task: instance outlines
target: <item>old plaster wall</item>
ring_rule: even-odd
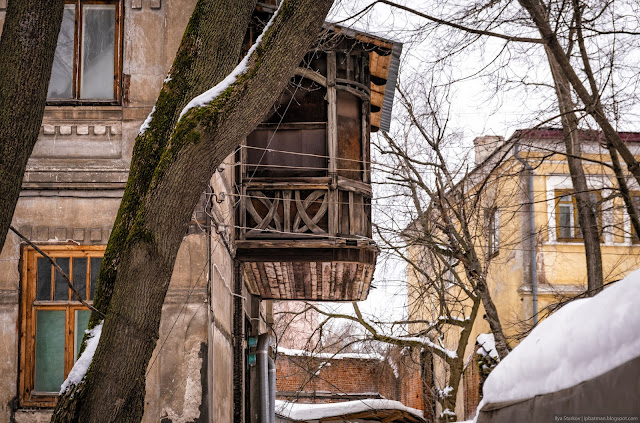
[[[134,141],[142,122],[150,111],[171,64],[195,2],[191,0],[124,0],[122,98],[119,105],[82,105],[50,106],[46,108],[39,139],[29,163],[13,223],[26,236],[41,243],[71,242],[82,245],[106,245],[127,178]],[[185,422],[208,421],[214,413],[217,421],[226,421],[232,414],[232,349],[231,292],[226,289],[232,278],[232,265],[228,250],[221,241],[211,240],[196,225],[181,246],[163,311],[158,344],[148,371],[145,422]],[[36,422],[48,421],[49,411],[17,409],[15,399],[19,394],[17,384],[19,368],[19,305],[21,242],[11,233],[0,255],[0,421]],[[6,0],[0,0],[0,28],[4,20]],[[214,251],[215,274],[208,258],[209,251]],[[210,306],[208,294],[220,294]],[[220,216],[228,220],[232,215],[228,210]],[[213,395],[207,384],[213,384]]]
[[[211,217],[212,223],[211,246],[210,292],[211,302],[209,312],[208,329],[210,362],[209,369],[209,383],[211,390],[208,400],[211,412],[211,420],[217,422],[231,422],[233,415],[233,300],[233,262],[231,256],[233,252],[233,227],[234,199],[229,195],[232,191],[233,181],[233,156],[230,156],[213,176],[211,183],[213,194],[211,198]]]

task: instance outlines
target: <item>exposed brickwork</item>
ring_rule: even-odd
[[[277,373],[277,390],[279,399],[294,400],[313,403],[332,402],[362,398],[385,398],[399,401],[409,407],[424,410],[423,386],[419,362],[410,355],[395,351],[387,360],[374,359],[345,358],[325,360],[307,357],[279,355],[276,363]],[[287,395],[296,392],[296,396]]]
[[[470,418],[474,415],[481,398],[481,377],[478,365],[478,358],[476,353],[474,352],[467,366],[464,371],[463,377],[464,397],[464,414],[465,418]]]

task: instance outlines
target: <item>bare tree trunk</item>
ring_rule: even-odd
[[[605,137],[617,150],[627,165],[629,171],[640,184],[640,165],[632,153],[611,124],[605,113],[600,100],[600,94],[592,83],[590,94],[575,71],[558,40],[549,22],[544,4],[539,0],[518,0],[522,7],[528,12],[551,53],[558,64],[558,68],[570,83],[579,98],[586,107],[586,111],[590,114],[600,127]],[[588,58],[583,56],[583,60],[588,64]],[[590,80],[593,75],[588,75]]]
[[[569,81],[560,71],[554,57],[546,50],[555,86],[561,117],[568,164],[575,195],[579,222],[585,247],[585,255],[587,267],[587,284],[589,295],[593,296],[601,290],[603,285],[603,271],[600,244],[601,240],[596,206],[591,199],[581,159],[581,142],[579,138],[578,123],[574,108]]]
[[[0,182],[0,250],[4,244],[18,199],[27,162],[37,140],[43,115],[59,29],[61,25],[64,5],[64,0],[15,0],[9,1],[0,43]]]
[[[161,312],[177,252],[198,199],[218,165],[258,124],[284,88],[304,54],[319,33],[323,20],[332,4],[332,0],[285,0],[260,45],[250,57],[246,72],[205,107],[192,109],[184,115],[173,130],[165,149],[159,157],[153,134],[154,122],[150,125],[150,134],[136,143],[138,167],[149,171],[146,160],[158,160],[151,173],[131,174],[115,227],[130,228],[123,243],[113,289],[105,294],[110,294],[100,341],[91,365],[83,381],[59,400],[52,422],[138,422],[143,416],[145,371],[157,340]],[[182,43],[189,40],[187,34],[200,24],[206,23],[213,13],[224,13],[217,9],[205,14],[198,6],[207,2],[199,1]],[[172,78],[184,71],[178,56],[172,70]],[[233,13],[238,11],[238,2],[228,2],[221,8]],[[204,24],[209,30],[228,36],[225,26],[212,28]],[[137,186],[138,179],[149,187],[143,191]],[[133,215],[129,210],[136,201],[140,204]],[[121,223],[121,219],[133,216],[132,222]],[[163,100],[161,93],[156,109]],[[113,235],[109,244],[115,242]]]
[[[425,421],[435,421],[435,406],[436,404],[435,397],[433,366],[433,353],[428,349],[421,349],[420,354],[421,380],[422,384],[423,409]]]
[[[473,278],[474,282],[476,285],[476,292],[481,299],[485,310],[485,317],[490,327],[491,331],[494,336],[496,349],[501,360],[505,358],[509,353],[509,347],[505,337],[495,304],[493,301],[485,278],[481,276]]]
[[[640,219],[637,208],[633,203],[632,197],[624,174],[621,167],[617,151],[608,139],[607,142],[607,148],[609,150],[613,168],[621,195],[625,204],[625,208],[630,219],[631,225],[637,235],[640,235]]]

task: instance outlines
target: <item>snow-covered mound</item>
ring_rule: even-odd
[[[624,279],[612,285],[596,296],[571,302],[543,321],[491,372],[483,387],[483,404],[520,400],[568,388],[601,375],[635,358],[640,356],[640,313],[640,270],[636,270]]]
[[[285,401],[276,400],[275,409],[276,413],[289,419],[302,421],[315,420],[337,416],[374,410],[396,410],[408,412],[416,416],[423,417],[422,411],[408,407],[397,401],[382,399],[365,399],[362,400],[322,404],[311,404],[293,403]]]

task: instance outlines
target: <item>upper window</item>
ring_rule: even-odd
[[[21,317],[21,337],[20,386],[22,406],[54,406],[61,385],[74,365],[88,323],[90,312],[73,294],[65,278],[57,272],[48,260],[31,248],[25,248],[23,259]],[[64,246],[42,247],[43,251],[50,255],[70,278],[75,288],[87,303],[92,303],[95,290],[95,285],[105,247],[99,246]]]
[[[636,192],[631,192],[631,197],[632,203],[636,211],[636,213],[640,213],[640,193]],[[633,243],[640,243],[640,238],[635,230],[635,229],[632,223],[630,221],[631,233],[631,238]]]
[[[66,3],[56,49],[48,92],[48,100],[52,102],[66,102],[76,100],[88,101],[111,102],[118,100],[120,75],[120,30],[121,2],[114,0],[106,1],[84,0],[74,0]]]
[[[494,208],[487,212],[488,224],[488,252],[489,258],[497,254],[499,250],[499,219],[498,210]]]
[[[579,225],[576,198],[572,190],[555,190],[556,204],[556,223],[557,239],[560,241],[577,241],[582,240],[582,234]],[[593,204],[597,205],[598,224],[601,228],[601,216],[599,203],[600,197],[599,193],[591,192],[589,195]]]

